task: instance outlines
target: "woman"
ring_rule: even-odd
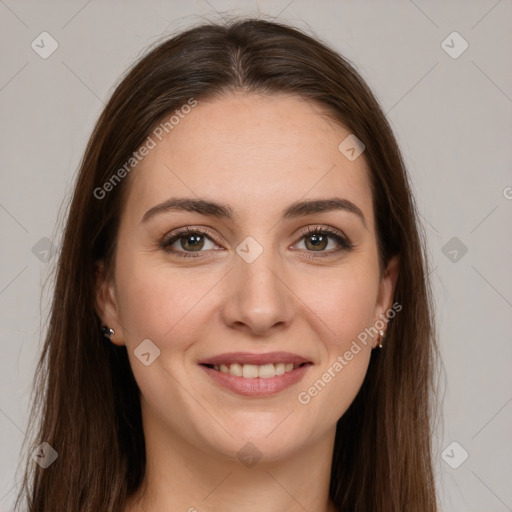
[[[30,511],[216,511],[437,511],[431,455],[432,368],[436,350],[423,243],[404,165],[394,137],[374,96],[350,64],[326,45],[295,29],[277,23],[249,19],[222,25],[204,24],[161,43],[135,65],[114,92],[94,130],[81,165],[64,235],[48,332],[39,366],[32,420],[40,413],[25,476],[24,490]]]

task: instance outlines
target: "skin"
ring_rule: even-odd
[[[97,288],[97,311],[104,323],[115,330],[112,341],[127,348],[133,372],[140,389],[148,465],[143,490],[130,500],[125,510],[246,511],[332,511],[328,490],[336,423],[353,401],[365,377],[371,353],[379,339],[372,337],[343,369],[307,404],[298,403],[298,394],[309,389],[366,328],[371,326],[391,307],[399,264],[394,258],[380,275],[368,170],[363,155],[351,162],[337,148],[350,132],[320,114],[320,109],[297,97],[233,93],[211,102],[202,101],[153,149],[130,176],[129,190],[120,225],[113,278],[100,271]],[[287,351],[307,357],[313,364],[300,382],[268,398],[243,397],[219,386],[197,365],[200,359],[232,351],[256,352]],[[192,212],[168,211],[141,223],[144,212],[171,197],[197,197],[229,204],[235,213],[234,220],[219,219]],[[338,210],[281,220],[281,211],[294,201],[333,198],[349,199],[363,212],[364,222],[353,212]],[[184,258],[163,249],[159,244],[166,235],[184,226],[207,228],[217,237],[187,249],[198,258]],[[308,227],[336,227],[353,243],[353,249],[334,252],[340,246],[332,237],[317,250],[302,230]],[[160,350],[160,356],[147,367],[135,357],[134,351],[143,339],[150,339]],[[248,264],[235,250],[248,235],[254,238],[264,250],[254,262]],[[249,441],[256,447],[262,457],[253,467],[245,467],[236,454]],[[186,235],[171,246],[183,254]]]

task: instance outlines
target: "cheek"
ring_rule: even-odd
[[[371,267],[355,266],[347,267],[325,276],[319,283],[313,279],[303,278],[299,294],[308,307],[324,323],[328,352],[337,352],[344,351],[346,346],[362,332],[372,325],[374,316],[378,292],[378,276]]]
[[[323,424],[334,424],[346,411],[356,396],[365,378],[371,354],[371,338],[366,335],[364,343],[358,338],[366,329],[372,325],[377,291],[377,287],[373,278],[358,279],[348,278],[331,280],[331,284],[324,287],[321,295],[309,295],[309,305],[325,326],[323,340],[324,357],[321,365],[301,387],[297,399],[299,405],[313,417],[322,418]]]
[[[119,314],[125,333],[125,341],[134,374],[142,393],[155,410],[165,410],[168,406],[167,400],[170,393],[177,408],[189,408],[187,393],[183,394],[180,383],[185,376],[183,370],[187,365],[189,350],[204,334],[204,324],[208,322],[208,292],[218,280],[201,272],[189,273],[175,269],[171,271],[168,266],[154,265],[148,259],[142,257],[137,261],[126,260],[119,267],[118,275]],[[159,358],[148,367],[141,365],[134,354],[138,346],[145,339],[151,340],[160,350]],[[166,420],[172,422],[171,418]]]
[[[178,269],[173,270],[164,264],[151,262],[150,258],[136,256],[131,258],[126,258],[120,263],[116,277],[118,285],[118,298],[119,314],[123,327],[127,332],[127,344],[137,343],[146,338],[154,340],[157,345],[168,348],[171,339],[174,348],[182,337],[176,334],[186,329],[193,340],[194,325],[199,329],[200,323],[197,319],[206,295],[218,280],[213,275],[197,270],[188,273]]]
[[[375,307],[376,293],[376,288],[373,288],[371,282],[364,286],[358,286],[351,283],[350,287],[347,282],[346,285],[337,291],[333,290],[331,294],[333,298],[333,304],[336,304],[331,314],[333,326],[333,330],[339,335],[340,345],[339,349],[341,350],[361,333],[365,329],[371,325]]]

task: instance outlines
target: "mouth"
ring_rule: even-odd
[[[313,363],[298,355],[284,352],[276,352],[264,354],[238,353],[222,354],[199,363],[200,367],[218,384],[240,395],[261,397],[277,393],[300,381],[308,369]]]
[[[284,363],[270,363],[261,365],[236,363],[215,365],[205,364],[206,367],[241,378],[250,379],[256,378],[265,379],[271,378],[288,373],[301,367],[312,363],[293,364],[295,363]]]

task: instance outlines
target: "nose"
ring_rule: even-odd
[[[221,315],[224,322],[230,328],[239,330],[249,335],[269,338],[275,330],[286,330],[290,326],[294,313],[294,294],[286,280],[286,275],[279,267],[277,259],[272,256],[271,251],[265,251],[254,261],[250,264],[237,256],[233,269],[230,273],[230,277],[225,283],[225,293],[221,308]]]

